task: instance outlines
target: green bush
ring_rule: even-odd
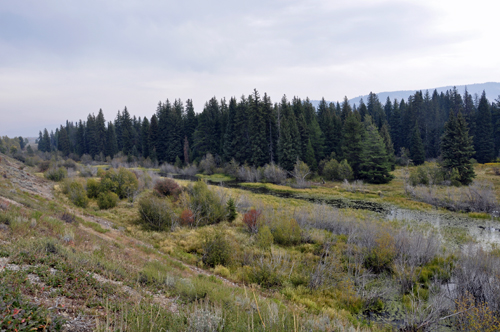
[[[196,223],[199,225],[205,225],[218,223],[227,219],[227,214],[226,207],[219,196],[214,192],[209,189],[206,183],[202,181],[197,181],[194,185],[189,187],[191,211],[196,211]]]
[[[174,220],[174,216],[172,207],[171,202],[167,199],[163,199],[153,196],[149,196],[147,197],[143,197],[139,202],[139,213],[140,219],[145,225],[154,230],[159,231],[167,230],[173,226]]]
[[[67,172],[65,168],[64,167],[63,167],[56,168],[52,168],[46,171],[44,175],[46,179],[57,182],[61,181],[65,178],[67,177]]]
[[[301,231],[300,227],[295,219],[290,219],[282,218],[275,222],[272,226],[271,230],[273,238],[275,243],[283,246],[296,245],[301,242]]]
[[[337,160],[333,159],[325,163],[323,167],[322,174],[325,178],[325,179],[330,181],[335,180],[343,181],[344,179],[351,180],[353,177],[353,172],[351,167],[345,158],[340,164]]]
[[[230,222],[234,221],[236,219],[237,215],[236,206],[234,201],[231,197],[227,202],[226,208],[227,212],[227,220]]]
[[[222,231],[218,231],[206,237],[203,246],[203,255],[202,259],[204,264],[213,267],[220,265],[226,266],[230,264],[232,255],[232,249],[225,235]]]
[[[88,198],[85,190],[81,184],[78,182],[74,181],[69,184],[68,191],[68,196],[71,202],[77,206],[85,208],[87,207],[89,199]]]
[[[259,228],[256,239],[257,245],[262,248],[266,250],[270,248],[273,243],[274,239],[270,229],[269,226],[265,225],[265,226]]]
[[[338,174],[339,164],[337,160],[333,159],[329,160],[331,161],[326,162],[326,164],[324,165],[322,173],[325,179],[330,181],[338,179]]]
[[[124,168],[119,168],[118,173],[110,179],[118,183],[118,187],[116,193],[120,198],[126,198],[132,196],[134,192],[138,190],[138,180],[135,174],[131,171]]]
[[[97,203],[100,209],[108,209],[112,208],[116,206],[119,200],[119,196],[112,192],[107,191],[109,192],[102,192],[98,194],[97,199]]]
[[[87,186],[87,196],[90,198],[96,198],[99,194],[101,191],[100,187],[100,183],[95,179],[93,178],[89,178],[87,181],[86,188]]]
[[[433,184],[438,185],[443,183],[447,179],[454,180],[453,176],[446,176],[442,169],[437,166],[433,164],[425,164],[412,168],[410,171],[409,181],[412,186],[421,185],[426,185]]]

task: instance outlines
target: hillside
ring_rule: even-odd
[[[478,83],[467,85],[448,86],[432,88],[426,88],[415,90],[407,90],[384,92],[375,92],[381,102],[384,104],[388,96],[393,102],[395,98],[399,101],[403,98],[406,102],[409,96],[414,95],[418,91],[429,91],[431,94],[435,89],[439,93],[451,90],[455,87],[462,96],[466,88],[468,93],[474,96],[476,93],[479,97],[484,90],[489,100],[492,101],[500,97],[500,83],[494,82],[489,82],[485,83]],[[361,98],[366,103],[369,95],[362,95],[348,100],[352,107],[354,104],[359,105]],[[320,100],[311,100],[312,103],[316,108],[319,104]]]

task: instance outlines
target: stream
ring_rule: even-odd
[[[492,244],[500,244],[500,222],[490,219],[480,219],[470,218],[462,214],[453,212],[427,211],[420,211],[400,208],[386,203],[379,203],[366,200],[354,200],[343,198],[319,198],[297,193],[291,193],[277,192],[264,187],[249,187],[241,185],[244,182],[234,181],[219,182],[211,181],[206,182],[211,185],[239,189],[259,194],[271,195],[276,197],[298,199],[307,201],[318,204],[326,204],[336,208],[343,209],[347,208],[354,209],[368,210],[384,216],[387,220],[395,220],[412,223],[426,223],[435,227],[439,232],[446,231],[449,227],[461,229],[465,229],[469,235],[481,244],[485,248]],[[176,179],[195,181],[199,180],[196,176],[172,175]]]

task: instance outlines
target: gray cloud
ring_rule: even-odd
[[[412,64],[413,59],[425,59],[437,54],[448,54],[458,45],[474,37],[471,33],[445,32],[437,28],[442,14],[423,2],[395,1],[328,1],[324,0],[222,1],[96,1],[68,2],[31,0],[31,1],[0,3],[0,114],[23,114],[23,122],[16,116],[9,116],[0,123],[0,133],[33,135],[31,128],[49,126],[67,119],[76,120],[102,107],[109,119],[126,104],[137,115],[151,115],[159,98],[194,98],[198,112],[207,98],[216,95],[220,97],[249,93],[254,87],[278,100],[281,94],[340,99],[344,94],[369,92],[361,89],[388,89],[387,81],[397,81],[397,74]],[[417,64],[406,76],[422,71]],[[432,59],[428,59],[423,68],[432,68]],[[442,77],[450,77],[450,71],[442,73]],[[423,82],[423,77],[415,77],[415,82]]]

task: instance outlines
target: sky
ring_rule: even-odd
[[[497,20],[500,2],[488,0],[463,1],[459,0],[239,0],[188,0],[182,1],[160,0],[88,0],[84,1],[62,0],[0,1],[0,136],[37,136],[40,129],[54,129],[67,120],[76,121],[102,109],[107,120],[113,120],[117,112],[125,107],[134,115],[151,117],[159,101],[192,99],[197,113],[201,112],[205,102],[214,96],[218,98],[248,95],[255,89],[270,96],[273,102],[279,101],[283,95],[314,99],[340,100],[374,92],[431,88],[435,87],[500,81],[500,63]]]

